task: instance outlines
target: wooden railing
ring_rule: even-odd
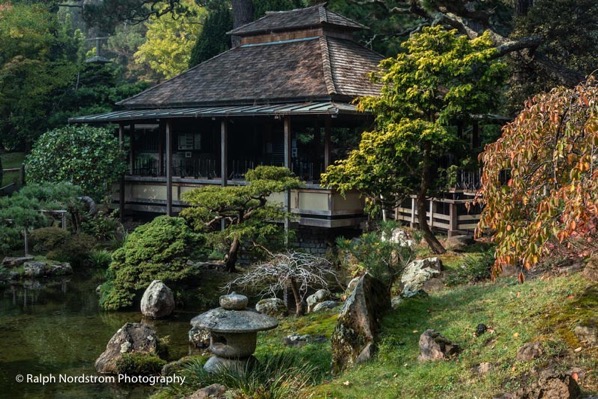
[[[23,186],[25,178],[25,170],[24,165],[19,168],[12,168],[2,169],[4,177],[7,174],[14,174],[18,173],[18,177],[14,178],[12,183],[7,184],[7,185],[2,187],[2,181],[0,181],[0,195],[5,195],[10,194],[18,189]]]
[[[426,216],[429,226],[433,229],[447,232],[449,236],[459,234],[473,234],[474,231],[480,219],[480,215],[481,209],[477,206],[473,206],[467,207],[466,204],[471,204],[471,200],[460,200],[452,199],[434,198],[427,201],[427,207]],[[405,204],[394,209],[394,219],[401,222],[409,223],[410,227],[416,227],[418,224],[418,215],[415,198],[411,197],[410,204]]]

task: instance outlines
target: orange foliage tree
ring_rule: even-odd
[[[561,254],[585,257],[598,249],[596,241],[598,226],[598,85],[595,77],[591,77],[574,88],[557,87],[548,93],[540,94],[527,101],[524,108],[514,121],[504,126],[501,139],[486,147],[480,158],[483,163],[482,187],[478,195],[484,206],[477,234],[490,230],[497,245],[494,269],[495,274],[508,265],[523,266],[528,270],[548,254]]]

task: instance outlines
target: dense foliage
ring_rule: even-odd
[[[113,253],[112,262],[107,272],[107,280],[101,287],[101,294],[100,305],[106,310],[115,310],[132,306],[153,280],[163,280],[167,285],[179,283],[193,276],[193,272],[187,263],[195,245],[199,244],[200,237],[192,232],[186,224],[184,219],[176,217],[161,216],[156,218],[151,222],[136,228],[132,233],[128,235],[122,247]]]
[[[396,227],[395,223],[385,223],[381,225],[379,230],[365,233],[358,237],[353,239],[347,239],[340,236],[336,241],[339,251],[339,258],[340,264],[351,277],[360,276],[367,273],[379,280],[388,288],[389,294],[394,282],[401,274],[403,270],[414,257],[413,250],[407,245],[394,242],[390,239]]]
[[[382,86],[380,97],[366,97],[359,100],[359,109],[372,111],[376,118],[376,130],[363,133],[359,148],[350,152],[348,158],[331,165],[322,176],[324,183],[344,193],[353,190],[358,190],[367,196],[370,212],[394,206],[410,195],[415,195],[418,209],[418,222],[426,240],[436,253],[445,251],[430,231],[426,216],[426,201],[433,188],[434,179],[438,174],[440,163],[459,143],[459,138],[455,129],[450,129],[450,123],[456,119],[467,122],[472,114],[486,112],[496,105],[497,89],[503,77],[504,65],[496,61],[496,50],[487,34],[471,40],[455,31],[446,31],[439,27],[423,28],[421,33],[412,35],[404,44],[406,51],[381,62],[380,71],[374,77]]]
[[[248,185],[230,186],[206,186],[183,193],[183,199],[191,206],[182,210],[181,215],[188,220],[197,231],[206,232],[209,241],[215,246],[224,244],[227,248],[225,258],[227,271],[234,271],[240,247],[247,244],[270,247],[284,237],[281,227],[276,221],[281,222],[287,215],[280,203],[268,202],[268,197],[274,193],[280,193],[286,190],[301,187],[301,182],[287,168],[271,166],[260,166],[246,172],[245,179]],[[225,223],[225,229],[220,229],[221,223]]]
[[[0,3],[0,80],[0,144],[9,148],[29,146],[48,126],[48,116],[59,107],[66,89],[76,76],[76,60],[81,38],[79,34],[72,31],[68,25],[60,24],[55,14],[51,12],[47,6],[42,4],[20,4]]]
[[[164,15],[160,17],[152,16],[146,24],[147,28],[145,42],[140,45],[135,55],[135,62],[139,64],[146,64],[161,78],[169,79],[179,74],[188,68],[191,53],[207,14],[205,8],[200,6],[193,0],[183,0],[176,13]]]
[[[529,269],[547,255],[553,256],[560,251],[566,251],[578,256],[585,256],[597,249],[598,212],[598,86],[595,77],[590,77],[588,81],[572,89],[558,87],[547,93],[540,94],[527,101],[523,110],[512,123],[504,127],[502,137],[495,143],[488,145],[481,156],[484,166],[480,196],[485,205],[479,229],[490,229],[497,244],[495,268],[498,272],[505,265],[519,265]]]
[[[27,176],[30,181],[39,183],[67,181],[80,186],[85,194],[91,196],[97,200],[102,199],[110,192],[112,184],[124,174],[125,168],[124,155],[120,148],[118,139],[110,130],[103,128],[96,128],[83,125],[74,126],[70,125],[63,128],[46,132],[39,138],[26,161]]]

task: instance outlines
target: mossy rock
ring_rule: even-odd
[[[124,353],[121,358],[117,360],[116,364],[117,374],[140,375],[159,375],[167,362],[154,354],[140,353]]]

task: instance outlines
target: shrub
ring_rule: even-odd
[[[389,289],[405,267],[413,257],[413,252],[409,247],[401,246],[382,237],[392,237],[392,231],[397,225],[393,223],[386,223],[381,226],[381,230],[362,234],[360,237],[350,240],[339,237],[336,244],[339,248],[341,266],[347,270],[351,275],[361,275],[366,272],[383,282]]]
[[[51,227],[45,227],[33,230],[30,235],[31,242],[33,243],[33,252],[38,253],[45,253],[52,250],[65,243],[70,235],[71,234],[67,231],[58,227],[53,226]]]
[[[89,195],[97,200],[102,199],[105,194],[109,192],[111,186],[124,172],[126,167],[123,154],[121,150],[117,139],[110,129],[96,128],[83,125],[78,126],[70,125],[63,128],[52,130],[45,133],[38,139],[26,161],[28,179],[33,182],[60,182],[67,181],[81,186],[85,195]]]
[[[176,217],[160,216],[149,223],[138,227],[127,237],[122,248],[117,249],[112,255],[112,261],[106,275],[108,281],[102,286],[100,304],[104,309],[113,310],[132,306],[135,300],[152,281],[157,279],[163,281],[167,284],[175,284],[189,278],[192,274],[192,270],[187,264],[190,252],[199,241],[200,236],[192,232],[182,218]]]
[[[489,250],[477,256],[471,255],[465,256],[462,264],[455,272],[448,275],[445,282],[449,286],[455,286],[460,284],[477,282],[489,279],[491,276],[492,266],[494,263],[494,250]]]
[[[83,231],[99,240],[106,241],[114,240],[119,236],[119,232],[124,230],[122,225],[119,220],[112,215],[108,215],[102,212],[98,212],[97,214],[88,218],[83,221],[81,226]]]
[[[90,253],[94,247],[97,241],[89,235],[82,233],[73,235],[64,241],[64,243],[53,250],[47,253],[46,257],[49,259],[64,262],[68,262],[75,266],[84,266],[89,260]]]
[[[107,269],[112,261],[112,254],[108,251],[103,249],[101,250],[95,250],[90,252],[89,257],[90,262],[91,266],[96,268]]]

